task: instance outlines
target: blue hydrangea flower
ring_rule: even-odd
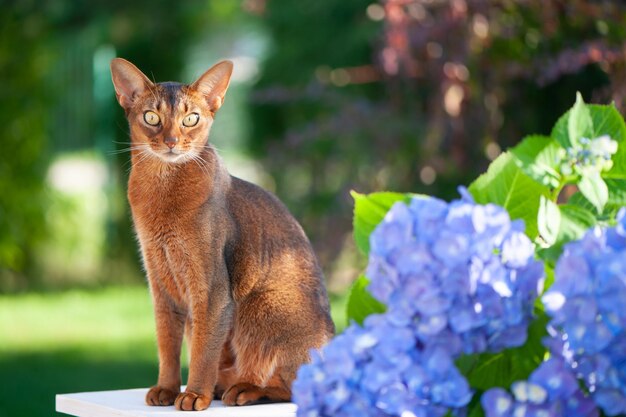
[[[626,413],[626,209],[622,209],[618,215],[618,223],[616,227],[606,229],[594,228],[587,232],[581,240],[568,244],[557,264],[555,272],[555,282],[542,298],[551,320],[549,327],[550,337],[544,342],[554,354],[563,357],[578,378],[582,379],[594,400],[603,410],[606,415],[613,416]]]
[[[552,358],[541,364],[532,374],[527,381],[518,381],[512,384],[510,393],[500,388],[493,388],[485,392],[481,398],[481,404],[485,412],[486,417],[516,417],[520,416],[539,417],[597,417],[599,414],[594,402],[581,391],[577,381],[566,364],[559,358]]]
[[[493,204],[477,205],[466,196],[464,200],[457,200],[448,204],[439,199],[414,197],[408,205],[398,201],[370,236],[370,256],[366,274],[371,281],[368,288],[375,298],[388,306],[388,314],[394,323],[413,326],[421,343],[442,346],[454,356],[461,354],[488,351],[496,352],[509,347],[520,346],[525,342],[534,302],[543,285],[543,265],[534,259],[534,246],[524,233],[523,223],[519,221],[512,222],[504,209]]]
[[[375,416],[390,416],[443,417],[449,409],[458,410],[468,404],[472,396],[468,383],[455,366],[447,351],[438,347],[423,349],[416,340],[413,327],[392,321],[387,314],[369,316],[362,327],[354,324],[337,336],[319,352],[312,352],[312,362],[301,367],[292,387],[293,399],[298,406],[297,416],[303,417],[348,416],[360,417]]]

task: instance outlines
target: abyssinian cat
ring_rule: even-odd
[[[118,101],[125,111],[130,126],[132,166],[128,186],[128,197],[153,300],[156,323],[159,363],[158,383],[146,395],[148,405],[174,405],[181,410],[205,410],[214,398],[221,398],[226,405],[245,405],[263,400],[288,401],[291,395],[291,384],[300,365],[308,361],[310,348],[320,348],[334,333],[322,273],[310,244],[301,227],[277,198],[259,187],[230,175],[208,140],[209,131],[229,85],[233,64],[228,61],[219,62],[190,85],[171,82],[153,83],[136,67],[125,59],[117,58],[111,62],[112,77]],[[180,357],[183,334],[187,337],[190,353],[189,375],[185,392],[180,393],[181,380]]]

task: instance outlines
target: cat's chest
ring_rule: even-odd
[[[168,251],[173,251],[184,246],[186,241],[194,237],[197,232],[196,225],[200,222],[199,218],[202,214],[200,210],[201,204],[184,197],[190,191],[173,187],[167,187],[159,184],[155,185],[138,184],[131,181],[129,185],[128,196],[136,232],[143,247],[148,245]]]
[[[133,213],[135,228],[144,260],[149,271],[149,280],[155,280],[158,285],[162,287],[176,303],[182,306],[186,305],[188,295],[187,290],[190,286],[190,282],[196,274],[192,272],[198,269],[198,264],[203,261],[199,255],[202,246],[206,245],[206,232],[199,227],[197,219],[188,213],[180,213],[175,210],[157,210],[165,207],[155,203],[151,210],[135,207]]]
[[[210,196],[210,182],[204,179],[190,178],[186,179],[182,176],[160,178],[156,176],[142,176],[138,174],[131,173],[128,186],[128,198],[133,216],[135,222],[150,223],[164,227],[177,222],[197,212],[201,206],[205,205]]]
[[[164,227],[159,230],[136,227],[144,263],[148,271],[148,278],[153,285],[157,285],[179,306],[184,307],[188,305],[189,297],[188,290],[193,287],[193,280],[198,278],[192,272],[199,260],[188,249],[186,243],[186,237],[171,227]]]
[[[152,199],[139,202],[131,203],[131,209],[136,232],[142,245],[150,245],[169,251],[180,251],[192,241],[200,241],[202,231],[198,226],[206,222],[207,212],[198,207],[189,205],[171,198],[166,194],[156,195]]]

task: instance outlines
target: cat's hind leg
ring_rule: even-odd
[[[290,401],[291,394],[290,390],[279,387],[259,387],[255,385],[247,383],[240,383],[232,386],[224,395],[222,400],[225,404],[230,406],[237,405],[239,406],[256,404],[266,402],[286,402]]]
[[[237,372],[237,379],[225,392],[221,399],[227,405],[241,405],[264,401],[277,402],[291,400],[291,385],[300,366],[310,360],[309,349],[321,347],[330,337],[330,332],[325,330],[324,321],[312,314],[307,314],[307,303],[297,299],[297,293],[292,290],[287,298],[278,289],[253,292],[242,302],[238,304],[232,344]]]
[[[284,374],[283,369],[277,369],[270,379],[263,383],[239,382],[234,384],[226,391],[222,397],[222,401],[227,405],[247,405],[266,402],[283,402],[291,400],[291,390],[283,378]],[[241,379],[255,380],[254,376],[246,378]]]

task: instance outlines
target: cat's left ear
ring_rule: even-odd
[[[233,62],[226,60],[218,63],[205,72],[200,78],[191,85],[191,88],[196,90],[204,95],[211,111],[214,112],[218,110],[223,103],[225,94],[228,88],[233,69]]]

